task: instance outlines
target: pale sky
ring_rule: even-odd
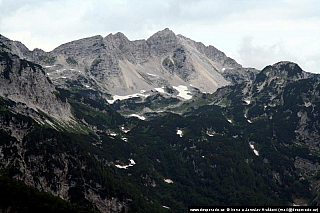
[[[146,39],[156,32],[168,27],[177,34],[181,34],[206,45],[213,45],[244,66],[261,69],[268,65],[281,61],[292,61],[297,63],[306,71],[320,73],[320,0],[0,0],[0,33],[10,39],[21,41],[31,50],[37,47],[46,51],[50,51],[61,44],[89,36],[100,35],[104,37],[110,33],[122,32],[131,40]]]

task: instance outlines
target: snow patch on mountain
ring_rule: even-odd
[[[174,183],[171,179],[164,179],[164,182],[171,184]]]
[[[259,154],[258,150],[256,150],[252,142],[249,142],[249,145],[250,147],[253,151],[256,156],[259,156]]]
[[[150,76],[157,77],[158,75],[153,74],[149,73],[146,73]]]
[[[177,96],[181,97],[187,100],[191,99],[192,97],[193,96],[189,94],[189,90],[188,90],[187,86],[181,85],[177,86],[173,86],[173,88],[179,92],[179,94]]]
[[[245,99],[247,100],[244,100],[248,106],[249,104],[250,106],[251,100]]]
[[[114,165],[118,168],[123,169],[128,169],[130,167],[134,166],[136,163],[133,159],[129,159],[130,163],[127,165],[122,165],[118,164]]]
[[[154,88],[155,90],[161,93],[166,93],[164,90],[163,86],[162,88]]]

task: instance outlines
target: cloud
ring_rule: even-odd
[[[299,64],[302,69],[309,72],[313,72],[320,73],[320,68],[319,70],[320,62],[320,51],[308,52],[304,52],[313,49],[309,47],[301,47],[298,50],[299,46],[294,48],[287,46],[286,42],[278,42],[271,45],[266,45],[262,46],[260,45],[254,44],[254,37],[244,37],[242,42],[239,46],[237,54],[237,58],[240,63],[241,64],[246,67],[252,67],[262,70],[266,65],[271,65],[280,61],[290,61]],[[315,46],[319,46],[320,44],[318,41],[318,44],[314,42]]]
[[[280,61],[297,61],[297,57],[296,57],[286,50],[285,46],[280,42],[274,44],[270,46],[264,46],[254,45],[253,42],[253,37],[245,37],[239,47],[238,51],[240,63],[244,66],[251,66],[260,69],[264,68],[265,66],[273,64]]]
[[[32,4],[38,1],[31,1],[24,0],[29,3],[10,12],[10,15],[6,16],[1,19],[1,26],[0,28],[2,32],[9,32],[4,35],[14,40],[26,41],[25,44],[29,47],[33,48],[38,47],[37,44],[42,44],[41,48],[48,50],[48,48],[53,48],[51,43],[57,43],[57,40],[61,42],[61,38],[65,37],[75,39],[77,39],[80,34],[85,31],[86,23],[83,17],[90,8],[91,4],[89,1],[82,1],[81,2],[75,0],[67,1],[62,3],[58,1],[45,1],[38,4]]]

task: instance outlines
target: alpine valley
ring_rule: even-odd
[[[122,33],[111,34],[105,37],[95,36],[63,44],[50,52],[39,49],[30,50],[20,42],[10,40],[0,34],[0,212],[46,211],[56,212],[186,212],[189,206],[265,206],[320,205],[320,79],[318,75],[303,71],[296,63],[283,61],[267,66],[262,71],[252,68],[245,68],[219,50],[174,33],[167,28],[156,33],[146,40],[131,41]]]

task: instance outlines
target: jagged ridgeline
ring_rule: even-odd
[[[165,29],[156,33],[146,40],[142,40],[130,41],[123,33],[110,34],[105,37],[99,36],[95,36],[74,41],[61,45],[50,52],[45,52],[39,49],[29,51],[23,44],[1,37],[3,42],[12,52],[21,57],[42,65],[53,83],[62,87],[68,87],[68,81],[76,81],[84,87],[96,89],[116,95],[128,95],[141,92],[141,90],[148,91],[157,88],[182,85],[187,87],[190,91],[194,86],[204,92],[213,92],[218,88],[233,83],[245,81],[252,79],[257,70],[250,68],[244,68],[234,60],[226,55],[221,51],[212,46],[206,46],[199,42],[194,41],[181,35],[177,35],[169,29]]]
[[[64,44],[47,53],[39,49],[30,51],[22,44],[0,36],[0,151],[1,211],[31,211],[35,208],[45,209],[50,205],[59,211],[84,212],[88,210],[104,212],[186,212],[189,205],[319,205],[320,168],[319,163],[319,136],[320,85],[317,75],[305,72],[296,64],[289,62],[281,62],[268,66],[260,72],[245,68],[212,46],[208,47],[165,29],[145,40],[130,41],[121,33],[104,37],[96,36]],[[32,200],[24,202],[26,194],[32,194]],[[30,188],[14,180],[18,180],[41,191]],[[6,202],[8,198],[17,198],[10,203]],[[37,203],[37,207],[30,207],[30,203]],[[63,201],[54,196],[58,196],[69,203]]]

